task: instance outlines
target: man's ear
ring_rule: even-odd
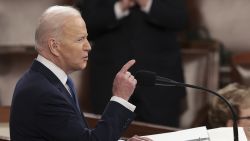
[[[55,40],[57,39],[51,38],[48,40],[48,46],[51,53],[56,56],[59,56],[59,51],[58,53],[59,49],[59,45],[57,41]]]
[[[233,121],[232,120],[228,120],[226,124],[227,127],[232,127],[233,125]]]

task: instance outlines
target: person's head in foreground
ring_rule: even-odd
[[[72,84],[67,83],[70,79],[69,74],[78,70],[82,70],[86,67],[88,59],[88,54],[91,49],[87,36],[88,36],[86,25],[78,10],[69,6],[52,6],[43,13],[38,24],[35,35],[35,47],[38,53],[38,57],[33,62],[30,68],[20,79],[16,85],[12,101],[10,119],[10,135],[12,141],[116,141],[120,138],[122,134],[127,128],[135,116],[133,112],[136,107],[127,101],[133,93],[137,82],[128,70],[135,62],[135,60],[131,60],[126,63],[117,74],[114,80],[112,92],[113,96],[107,105],[105,110],[100,120],[95,128],[91,129],[88,126],[84,117],[79,107]],[[135,136],[127,140],[134,141],[143,141],[151,139]]]
[[[244,129],[249,141],[250,126],[250,87],[241,85],[237,83],[232,83],[223,88],[218,91],[219,94],[224,97],[230,102],[234,109],[238,117],[237,118],[237,122],[239,127],[244,127]],[[217,97],[212,97],[210,104],[210,109],[208,114],[209,120],[209,124],[210,124],[212,128],[221,127],[229,127],[233,126],[233,123],[231,113],[228,107],[227,106],[222,100]]]
[[[91,49],[89,42],[87,38],[88,34],[87,32],[86,25],[80,14],[77,10],[72,7],[67,6],[54,6],[49,8],[44,12],[40,18],[39,23],[36,30],[35,37],[36,49],[40,55],[41,55],[54,63],[59,67],[67,74],[71,73],[71,72],[83,69],[87,66],[88,54]]]

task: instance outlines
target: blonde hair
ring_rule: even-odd
[[[227,86],[217,92],[222,96],[225,97],[233,107],[237,115],[241,114],[240,113],[240,109],[250,108],[250,87],[244,86],[237,83],[233,83],[228,85]],[[217,97],[213,97],[211,100],[208,115],[209,124],[214,128],[217,127],[221,127],[226,126],[227,121],[231,119],[231,114],[228,108],[224,102],[220,99]]]
[[[62,29],[63,24],[64,24],[68,17],[77,16],[81,16],[80,12],[76,9],[70,6],[51,6],[53,7],[49,7],[42,15],[39,20],[35,33],[35,48],[37,49],[47,44],[47,40],[49,37],[58,38]]]

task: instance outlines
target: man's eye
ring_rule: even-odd
[[[77,41],[81,41],[84,40],[84,37],[82,37],[77,40]]]

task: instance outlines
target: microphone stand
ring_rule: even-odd
[[[170,79],[158,76],[156,77],[156,81],[163,82],[166,84],[160,83],[155,83],[155,85],[162,86],[173,86],[188,87],[198,89],[209,92],[210,93],[217,96],[223,101],[224,101],[229,108],[231,112],[232,115],[233,125],[234,141],[239,141],[238,133],[237,116],[233,109],[231,105],[224,97],[213,91],[202,87],[192,85],[178,82],[174,81]]]

